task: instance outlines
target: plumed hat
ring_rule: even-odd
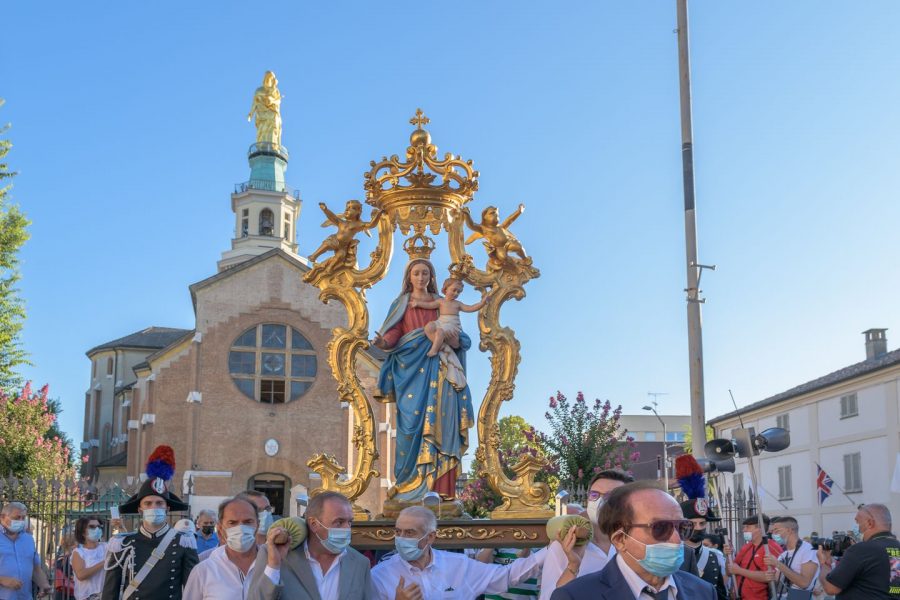
[[[161,445],[156,448],[148,459],[145,471],[147,478],[143,483],[139,491],[119,507],[121,513],[132,514],[139,512],[138,508],[142,499],[148,496],[158,496],[165,500],[170,511],[178,512],[188,510],[190,506],[169,490],[169,484],[175,470],[174,452],[170,446]]]
[[[709,504],[706,495],[706,482],[703,469],[691,454],[678,455],[675,461],[675,472],[677,480],[683,492],[688,499],[680,504],[686,519],[700,518],[709,521],[719,521]]]

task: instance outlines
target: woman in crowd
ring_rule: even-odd
[[[75,600],[98,600],[102,589],[104,576],[104,566],[107,544],[100,541],[103,535],[103,522],[97,517],[80,517],[76,523],[75,530],[75,537],[78,544],[73,553],[71,562],[75,577]]]

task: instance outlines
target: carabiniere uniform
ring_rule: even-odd
[[[137,531],[115,536],[110,541],[105,566],[106,572],[101,596],[101,600],[181,600],[183,588],[193,567],[199,562],[194,535],[177,532],[167,523],[160,530],[152,533],[146,530],[143,525]],[[190,507],[167,489],[166,481],[174,472],[174,456],[170,448],[162,446],[154,450],[147,467],[148,478],[142,485],[140,491],[119,508],[122,514],[137,513],[140,501],[147,496],[156,496],[165,499],[169,511],[186,511]],[[161,461],[170,463],[169,468],[157,469]],[[154,476],[158,474],[169,477]]]

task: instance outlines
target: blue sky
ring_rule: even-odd
[[[528,298],[504,309],[504,321],[518,332],[523,352],[515,399],[503,408],[541,426],[547,397],[559,390],[612,400],[634,413],[659,391],[661,413],[687,413],[688,389],[683,223],[674,0],[645,2],[269,3],[252,8],[244,3],[16,3],[6,7],[0,46],[0,122],[12,122],[10,163],[19,173],[12,194],[34,222],[22,259],[22,288],[29,314],[23,341],[35,364],[25,373],[64,401],[63,427],[80,441],[89,347],[152,325],[191,328],[194,320],[187,285],[213,274],[219,254],[229,247],[233,226],[229,193],[249,175],[245,153],[255,134],[245,119],[253,91],[267,68],[277,72],[283,96],[284,144],[292,151],[288,179],[305,198],[297,234],[302,254],[309,254],[322,239],[320,200],[335,208],[362,195],[362,175],[371,159],[404,151],[414,108],[424,108],[438,149],[473,159],[482,176],[472,212],[494,203],[506,214],[522,201],[528,208],[513,228],[543,273],[527,286]],[[899,335],[897,241],[900,139],[900,6],[897,2],[737,1],[693,0],[691,8],[695,157],[700,259],[719,268],[703,277],[707,417],[730,410],[729,387],[744,405],[864,358],[862,330],[887,326],[890,349]],[[369,295],[373,322],[379,322],[397,290],[400,254],[388,279]],[[469,353],[472,385],[483,391],[489,369],[486,355]]]

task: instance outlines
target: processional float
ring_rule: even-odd
[[[322,477],[321,491],[334,490],[353,500],[362,495],[373,478],[381,476],[377,469],[376,424],[371,406],[355,370],[357,354],[369,348],[369,314],[364,291],[386,277],[392,259],[395,232],[407,238],[402,246],[412,258],[426,256],[438,246],[430,236],[446,233],[446,244],[450,259],[449,276],[461,280],[485,294],[486,302],[477,314],[481,351],[490,353],[491,375],[477,418],[478,447],[475,458],[491,487],[503,498],[502,505],[491,513],[492,520],[544,519],[553,514],[548,507],[550,488],[534,478],[546,465],[545,459],[526,455],[514,466],[515,478],[507,478],[500,463],[498,414],[502,402],[512,399],[520,356],[520,345],[512,329],[500,323],[501,308],[508,300],[525,298],[524,284],[540,275],[508,226],[525,210],[523,205],[502,222],[495,207],[484,207],[480,224],[470,215],[470,205],[478,188],[478,173],[471,162],[447,152],[441,160],[425,126],[431,121],[419,109],[409,122],[414,126],[404,160],[395,155],[372,162],[364,177],[365,203],[373,208],[369,221],[362,220],[362,203],[349,201],[342,216],[321,205],[330,223],[338,228],[314,254],[315,259],[329,251],[333,254],[313,266],[303,279],[320,289],[320,300],[341,302],[347,313],[347,326],[335,328],[327,350],[328,361],[338,385],[340,400],[351,405],[356,420],[352,442],[357,456],[351,474],[333,457],[322,454],[314,456],[307,465]],[[370,255],[369,265],[359,269],[355,235],[377,227],[377,245]],[[482,237],[485,256],[473,257],[467,250],[467,243]],[[466,227],[473,232],[467,240]]]

